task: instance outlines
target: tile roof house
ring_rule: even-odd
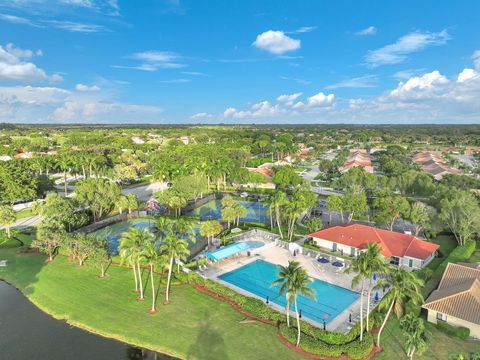
[[[412,160],[421,167],[423,171],[427,172],[433,175],[436,180],[441,180],[445,174],[454,174],[456,175],[461,174],[461,171],[455,168],[449,166],[442,158],[440,152],[422,152],[415,154],[412,158]]]
[[[470,329],[470,335],[480,339],[480,267],[475,264],[460,264],[448,263],[437,290],[434,290],[425,302],[422,307],[428,310],[428,321],[434,323],[440,321],[444,321],[453,326],[462,326]]]
[[[347,224],[345,225],[333,226],[315,232],[309,235],[316,243],[320,247],[333,252],[339,252],[345,255],[354,257],[367,248],[367,243],[377,243],[381,250],[383,256],[389,258],[391,264],[412,269],[419,269],[424,267],[434,258],[439,245],[423,240],[413,235],[395,232],[360,224]]]
[[[359,166],[364,168],[368,173],[373,173],[373,167],[371,161],[371,157],[369,153],[365,150],[359,149],[352,149],[349,153],[346,163],[339,169],[341,173],[347,172],[353,167]]]

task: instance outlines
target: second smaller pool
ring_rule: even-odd
[[[241,252],[246,251],[250,249],[259,248],[265,244],[261,241],[255,241],[251,240],[249,241],[239,242],[226,246],[214,251],[206,253],[205,255],[210,258],[217,261],[227,258]]]

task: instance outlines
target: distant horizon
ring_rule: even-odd
[[[103,127],[114,126],[136,127],[155,126],[200,126],[204,127],[213,126],[224,126],[228,127],[241,126],[282,127],[280,126],[295,127],[301,127],[328,126],[335,127],[339,126],[354,127],[465,127],[476,126],[480,127],[480,123],[396,123],[395,124],[389,123],[280,123],[198,123],[128,123],[100,123],[102,122],[91,123],[26,123],[0,122],[0,129],[2,125],[25,126],[31,126],[66,127],[99,126]]]

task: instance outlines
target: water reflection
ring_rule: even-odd
[[[0,358],[12,360],[37,359],[62,360],[95,360],[116,359],[141,360],[145,359],[152,360],[169,360],[175,358],[130,346],[120,342],[93,334],[71,326],[63,321],[56,320],[40,310],[27,300],[17,289],[0,280]]]

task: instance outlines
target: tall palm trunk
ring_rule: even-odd
[[[394,304],[394,302],[396,301],[392,300],[391,304],[382,324],[379,330],[377,337],[377,346],[380,347],[380,342],[381,334],[388,319],[393,308]]]
[[[142,300],[144,299],[143,288],[142,278],[141,275],[140,264],[141,263],[137,262],[137,268],[139,284],[140,291],[140,295],[139,299]]]
[[[288,327],[290,327],[290,306],[291,308],[290,300],[287,300],[286,307],[287,326]]]
[[[366,331],[369,332],[369,324],[370,306],[371,296],[372,288],[371,279],[369,279],[369,287],[367,293],[367,300],[366,319]]]
[[[360,341],[364,340],[363,339],[363,307],[364,289],[364,278],[362,277],[361,287],[360,302]]]
[[[155,290],[154,281],[153,272],[154,270],[153,265],[150,265],[150,274],[152,290],[152,305],[151,312],[155,312],[156,311],[155,304]]]
[[[105,271],[103,263],[101,263],[101,278],[104,278],[105,276]]]
[[[64,170],[64,187],[65,197],[67,197],[67,177],[66,173],[67,174],[66,170]]]
[[[294,303],[296,315],[297,323],[297,341],[296,345],[297,347],[299,346],[301,333],[300,326],[300,321],[298,309],[297,302],[297,296],[295,295],[294,299]]]
[[[281,229],[280,216],[278,205],[275,207],[276,219],[277,225],[279,229],[279,233],[281,238],[283,239],[283,234]]]
[[[169,297],[170,285],[171,277],[173,266],[173,261],[174,257],[172,254],[170,261],[168,276],[167,280],[166,297],[166,303],[169,303]]]
[[[138,292],[138,282],[136,268],[134,263],[132,266],[132,268],[133,272],[135,281],[135,292]]]

